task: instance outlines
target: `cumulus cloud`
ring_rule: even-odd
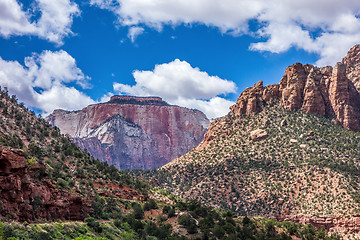
[[[141,27],[131,27],[129,30],[128,34],[128,38],[134,43],[137,37],[143,33],[145,29]]]
[[[173,25],[198,23],[203,23],[209,26],[219,27],[223,33],[230,32],[236,34],[247,32],[248,28],[246,25],[247,20],[256,17],[258,13],[263,9],[258,0],[244,0],[240,1],[232,0],[199,0],[195,1],[187,0],[116,0],[112,1],[108,0],[90,0],[91,4],[114,12],[118,17],[118,23],[127,26],[133,26],[143,24],[161,30],[164,24],[168,24]]]
[[[360,27],[360,0],[320,0],[316,1],[310,0],[297,1],[285,0],[220,0],[199,0],[195,1],[189,0],[91,0],[91,4],[113,12],[118,18],[117,24],[130,27],[130,31],[133,27],[145,25],[160,31],[164,25],[176,26],[182,24],[192,24],[197,23],[218,28],[223,33],[235,35],[248,34],[259,38],[258,42],[251,43],[250,49],[256,51],[268,51],[276,53],[280,53],[294,47],[310,52],[319,54],[318,65],[333,64],[341,58],[352,45],[359,43]],[[249,31],[249,22],[258,22],[256,30]]]
[[[73,21],[73,17],[79,15],[80,11],[76,3],[69,0],[56,1],[50,0],[34,0],[31,8],[24,10],[22,4],[15,0],[0,0],[0,35],[7,38],[12,36],[33,35],[61,45],[63,38],[71,34],[72,34],[71,27]],[[36,15],[40,16],[36,19],[32,20]]]
[[[47,89],[54,85],[54,83],[67,83],[75,81],[79,85],[83,88],[87,88],[90,86],[88,81],[90,78],[84,75],[82,71],[76,65],[75,59],[66,52],[62,50],[55,52],[48,51],[44,50],[41,54],[34,54],[30,57],[25,57],[25,64],[32,76],[34,80],[34,85],[41,88]]]
[[[82,72],[76,65],[75,59],[70,56],[67,52],[61,50],[56,52],[44,51],[40,54],[34,54],[30,57],[25,58],[25,66],[16,61],[6,61],[0,57],[0,86],[8,88],[10,94],[14,94],[18,96],[19,101],[26,102],[26,106],[38,108],[45,114],[49,113],[55,109],[59,108],[63,109],[72,110],[79,109],[95,102],[92,99],[74,87],[67,86],[67,84],[74,82],[76,84],[82,86],[88,86],[89,77],[85,76]]]
[[[122,94],[127,94],[139,96],[159,96],[171,104],[198,109],[204,112],[208,117],[213,118],[225,115],[229,111],[229,107],[235,103],[218,96],[219,95],[236,92],[236,86],[234,82],[222,79],[216,76],[211,76],[207,73],[202,71],[198,68],[193,68],[188,62],[177,59],[169,63],[165,63],[160,65],[156,65],[153,71],[141,71],[137,70],[133,72],[136,84],[132,86],[119,83],[113,83],[114,90]]]

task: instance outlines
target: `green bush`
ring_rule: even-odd
[[[155,200],[154,199],[150,199],[149,201],[144,204],[144,210],[147,211],[151,210],[152,209],[157,209],[158,207],[158,206]]]
[[[85,219],[85,221],[89,227],[93,229],[97,232],[99,233],[102,232],[102,226],[101,228],[100,223],[95,220],[95,218],[91,217],[89,217]]]
[[[140,205],[138,204],[134,204],[133,209],[133,214],[135,219],[143,219],[144,217],[144,211]]]
[[[218,225],[214,225],[216,226],[212,229],[213,234],[218,238],[220,239],[221,238],[225,235],[226,231],[224,230],[222,226]]]
[[[4,223],[0,221],[0,240],[3,240],[4,234]]]
[[[178,222],[179,224],[184,226],[187,229],[188,233],[192,234],[197,233],[197,227],[195,219],[190,215],[188,214],[184,214],[180,216]]]

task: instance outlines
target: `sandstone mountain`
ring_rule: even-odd
[[[262,110],[266,103],[270,101],[274,101],[289,110],[301,110],[310,113],[317,114],[332,118],[347,129],[360,131],[360,45],[355,45],[348,53],[341,63],[337,63],[334,68],[330,67],[324,67],[320,68],[310,65],[304,65],[297,63],[287,68],[284,75],[279,84],[275,84],[263,87],[262,80],[251,88],[247,88],[239,97],[235,105],[231,107],[231,111],[230,115],[236,116],[241,115],[253,115]]]
[[[281,220],[285,219],[322,226],[331,231],[340,231],[349,235],[353,234],[360,236],[360,210],[360,133],[356,132],[360,130],[360,96],[358,90],[360,71],[360,46],[354,46],[342,62],[333,67],[318,68],[310,65],[295,64],[287,68],[280,83],[264,87],[261,81],[242,93],[228,115],[213,122],[205,136],[203,142],[190,152],[166,165],[157,171],[142,173],[148,179],[156,179],[157,183],[180,197],[198,200],[208,205],[230,209],[242,215],[274,217]]]
[[[204,133],[209,125],[209,121],[202,112],[181,107],[169,105],[160,98],[154,97],[145,97],[113,96],[109,102],[100,104],[91,105],[79,111],[70,112],[61,110],[56,110],[46,119],[53,125],[58,127],[63,134],[68,134],[82,149],[86,149],[92,156],[115,166],[119,169],[151,169],[158,168],[189,151],[203,140]]]

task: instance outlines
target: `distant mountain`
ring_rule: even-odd
[[[120,169],[152,169],[160,167],[174,159],[186,153],[202,141],[205,132],[210,123],[206,116],[202,112],[177,106],[169,105],[160,98],[156,97],[147,97],[113,96],[109,102],[100,104],[91,105],[79,111],[71,111],[55,110],[47,119],[53,126],[57,126],[63,134],[69,135],[77,145],[91,153],[94,157],[113,165]]]
[[[334,67],[317,68],[311,65],[294,64],[286,69],[285,74],[280,83],[264,87],[261,81],[242,93],[228,115],[213,122],[205,136],[203,142],[190,152],[166,165],[157,171],[140,173],[156,183],[183,198],[198,200],[208,205],[231,209],[241,215],[271,217],[322,226],[331,231],[339,231],[349,235],[353,234],[360,235],[360,132],[360,104],[359,83],[360,70],[360,45],[351,49],[343,61]]]

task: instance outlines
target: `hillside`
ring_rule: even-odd
[[[146,184],[141,181],[134,179],[124,172],[120,172],[114,167],[96,160],[88,153],[83,151],[68,138],[60,134],[59,129],[51,127],[44,119],[36,117],[34,113],[27,110],[22,103],[17,105],[16,96],[9,96],[7,90],[0,90],[0,192],[2,197],[0,201],[0,213],[3,220],[33,221],[37,219],[51,220],[56,219],[82,220],[93,212],[92,202],[97,194],[105,194],[102,188],[105,183],[125,186],[118,189],[129,188],[133,196],[124,194],[123,198],[139,198],[148,192]]]
[[[360,134],[344,129],[340,126],[334,124],[326,118],[297,111],[288,111],[278,106],[269,106],[257,115],[240,118],[225,118],[218,121],[211,129],[214,139],[205,146],[200,146],[188,154],[168,164],[160,170],[174,174],[171,180],[174,186],[178,186],[180,196],[187,197],[195,197],[202,201],[216,206],[230,208],[244,215],[263,215],[270,216],[304,214],[314,215],[323,214],[355,214],[359,213],[358,203],[360,199],[357,190],[359,186],[359,164]],[[251,132],[258,129],[263,129],[268,136],[264,139],[250,139]]]
[[[152,97],[112,96],[109,102],[91,105],[79,111],[71,111],[55,110],[47,119],[53,126],[57,126],[63,134],[68,134],[80,148],[87,150],[93,156],[102,161],[106,161],[109,165],[113,165],[119,169],[153,169],[158,168],[189,151],[202,141],[205,132],[210,123],[204,114],[200,111],[167,104],[161,98]]]
[[[232,118],[228,117],[218,120],[211,128],[213,139],[204,146],[200,146],[182,157],[166,165],[157,172],[146,173],[160,185],[179,197],[198,200],[207,205],[230,209],[241,215],[271,217],[279,219],[289,219],[300,222],[307,223],[311,222],[319,225],[323,225],[329,230],[335,231],[340,230],[358,234],[360,198],[359,194],[360,182],[359,176],[360,142],[360,134],[346,129],[321,116],[313,115],[298,111],[288,111],[279,106],[269,106],[257,115],[238,118]],[[255,141],[250,138],[251,132],[260,129],[265,130],[267,135],[265,139]]]
[[[0,90],[0,239],[19,240],[39,239],[43,240],[54,239],[98,240],[117,239],[132,240],[143,239],[223,239],[286,239],[306,237],[332,239],[340,239],[338,235],[327,236],[326,231],[316,229],[311,225],[296,224],[289,222],[282,223],[261,218],[251,218],[237,217],[232,212],[206,207],[197,202],[187,202],[167,194],[162,190],[149,187],[146,182],[131,177],[126,173],[95,159],[87,153],[83,151],[43,119],[36,117],[34,113],[27,110],[22,103],[18,104],[15,96],[9,96],[7,90]]]
[[[359,96],[357,89],[358,81],[355,72],[359,71],[359,45],[349,51],[348,56],[334,67],[317,68],[310,65],[295,64],[287,68],[280,83],[264,87],[261,81],[242,93],[228,115],[213,122],[200,145],[190,152],[166,165],[157,171],[137,173],[183,198],[194,199],[208,205],[232,210],[241,215],[271,217],[281,220],[289,220],[323,226],[330,231],[339,231],[348,236],[355,233],[359,237],[360,177],[360,133],[351,130],[358,130]]]

